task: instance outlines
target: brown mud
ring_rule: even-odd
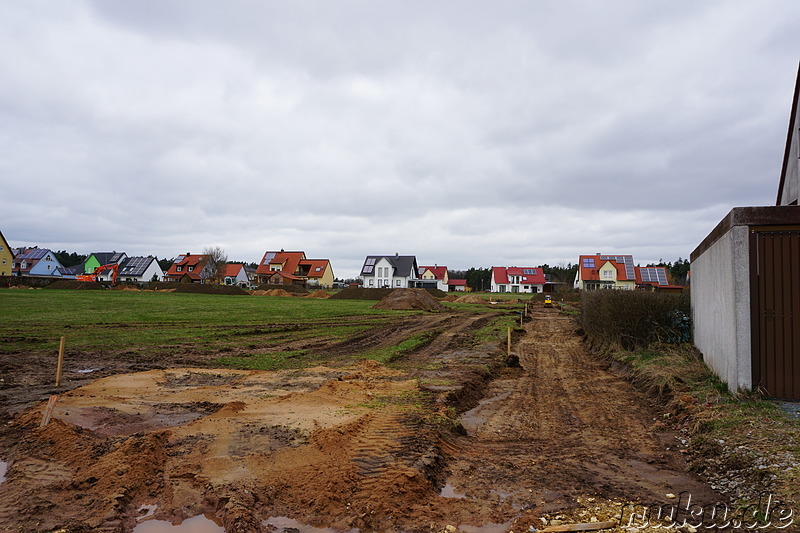
[[[102,379],[86,380],[59,396],[50,424],[40,429],[44,402],[33,404],[19,384],[5,389],[5,428],[0,436],[0,460],[9,462],[5,480],[0,485],[0,531],[132,531],[147,511],[147,519],[178,521],[207,513],[219,520],[228,532],[276,530],[266,519],[344,531],[527,531],[550,523],[612,520],[625,502],[662,503],[668,495],[690,490],[697,501],[712,503],[723,498],[689,475],[672,435],[653,422],[661,415],[648,401],[585,349],[571,319],[552,309],[536,309],[514,348],[517,358],[506,358],[505,346],[475,344],[470,333],[492,317],[450,313],[399,318],[382,332],[324,346],[334,359],[409,334],[409,329],[430,332],[430,341],[416,352],[404,356],[391,369],[371,361],[274,372],[204,368],[110,369]],[[14,374],[13,383],[38,380]],[[46,385],[38,383],[40,400]]]

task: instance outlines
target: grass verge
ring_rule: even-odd
[[[730,393],[723,382],[704,364],[698,351],[691,344],[675,345],[660,344],[636,351],[617,350],[608,354],[629,369],[630,378],[637,387],[660,399],[667,409],[663,423],[678,431],[678,446],[686,450],[690,469],[709,481],[712,487],[727,495],[739,507],[757,505],[770,495],[791,509],[800,512],[800,420],[791,417],[775,402],[753,393]]]

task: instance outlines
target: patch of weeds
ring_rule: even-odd
[[[293,350],[295,351],[276,352],[264,354],[255,354],[251,356],[221,357],[216,359],[216,363],[224,367],[247,370],[275,370],[301,368],[308,366],[311,361],[310,358],[303,357],[308,354],[308,350]]]
[[[431,342],[437,333],[434,332],[429,332],[409,337],[397,345],[382,348],[361,354],[358,359],[372,359],[384,364],[391,362],[405,354],[412,352]]]
[[[517,316],[499,316],[490,321],[482,327],[475,331],[474,336],[477,343],[480,344],[491,342],[506,341],[508,328],[512,328],[512,332],[519,329]]]

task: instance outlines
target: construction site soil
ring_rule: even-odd
[[[0,460],[8,465],[0,488],[0,531],[144,531],[146,523],[163,520],[174,523],[207,514],[228,532],[305,531],[414,531],[483,532],[555,530],[562,524],[618,521],[623,504],[668,502],[671,495],[689,490],[697,502],[714,503],[725,499],[686,473],[684,460],[668,427],[654,422],[662,413],[604,362],[587,352],[571,318],[554,309],[535,308],[515,339],[511,357],[505,345],[476,343],[472,333],[498,315],[449,312],[396,317],[396,322],[356,338],[314,348],[332,356],[361,353],[366,346],[389,345],[412,332],[431,332],[430,342],[394,362],[390,368],[369,360],[294,370],[262,371],[185,367],[190,355],[149,363],[74,354],[60,391],[46,384],[53,378],[43,361],[45,354],[28,353],[18,361],[4,361],[0,408]],[[41,428],[47,396],[59,393],[49,424]]]

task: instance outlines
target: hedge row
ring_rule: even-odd
[[[669,293],[614,290],[585,291],[581,297],[581,325],[591,343],[599,346],[618,347],[630,350],[657,342],[668,343],[691,342],[691,311],[689,295],[685,293]]]

